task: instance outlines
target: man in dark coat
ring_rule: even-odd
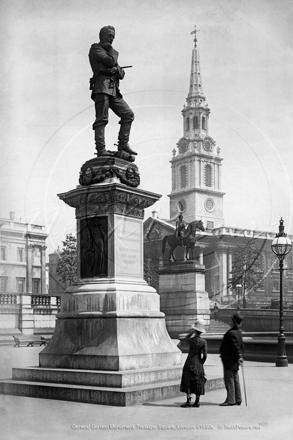
[[[231,327],[224,336],[220,348],[220,353],[224,370],[224,381],[227,392],[226,400],[219,406],[226,406],[241,405],[242,400],[238,370],[243,361],[242,356],[244,347],[240,328],[243,320],[237,312],[231,319]]]
[[[124,151],[132,155],[137,153],[129,147],[129,138],[131,126],[134,119],[133,112],[124,100],[119,89],[119,80],[123,79],[125,75],[125,70],[118,65],[118,52],[111,46],[115,37],[115,29],[111,26],[105,26],[100,31],[99,35],[100,41],[98,44],[94,43],[90,48],[89,57],[90,64],[93,72],[93,76],[90,81],[90,87],[92,91],[91,97],[95,102],[96,119],[93,125],[97,152],[97,156],[103,156],[108,155],[105,146],[105,127],[108,122],[108,113],[109,107],[119,117],[121,126],[118,137],[118,151]]]

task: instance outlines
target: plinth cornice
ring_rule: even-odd
[[[110,183],[108,184],[96,184],[85,187],[81,186],[65,193],[58,194],[58,197],[68,205],[76,209],[76,218],[83,218],[88,216],[108,214],[109,213],[126,215],[138,218],[144,218],[144,209],[153,205],[162,195],[135,188],[130,188],[122,184],[116,183]]]

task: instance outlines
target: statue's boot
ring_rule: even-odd
[[[94,128],[95,134],[95,141],[97,153],[97,157],[109,155],[109,153],[107,153],[105,145],[105,125],[99,125],[101,126],[97,126]]]
[[[130,148],[129,143],[129,139],[131,126],[132,122],[128,122],[121,124],[120,130],[118,136],[118,151],[122,151],[122,150],[132,155],[137,155],[137,152],[136,152]]]

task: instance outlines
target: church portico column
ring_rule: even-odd
[[[233,258],[231,249],[229,249],[228,252],[228,271],[227,275],[228,281],[229,283],[230,274],[231,276],[232,268]],[[228,295],[232,295],[233,294],[232,289],[231,291],[227,285],[227,293]]]
[[[220,259],[220,268],[219,272],[220,280],[220,296],[223,297],[227,297],[227,287],[228,283],[227,270],[227,249],[224,247],[220,247],[219,251],[220,251],[219,255]]]
[[[199,262],[202,266],[203,264],[203,248],[200,248],[199,255]]]
[[[27,293],[32,293],[32,247],[31,243],[28,243],[27,246],[27,281],[26,279],[27,287]]]
[[[45,265],[46,257],[46,246],[42,246],[41,251],[41,261],[42,265],[41,274],[41,292],[42,294],[47,293],[46,290],[46,263]]]

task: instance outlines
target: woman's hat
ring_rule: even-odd
[[[232,317],[232,320],[238,325],[240,325],[242,323],[243,319],[237,312],[236,315],[235,313]]]
[[[205,333],[206,331],[203,325],[197,320],[191,327],[193,329],[201,333]]]

